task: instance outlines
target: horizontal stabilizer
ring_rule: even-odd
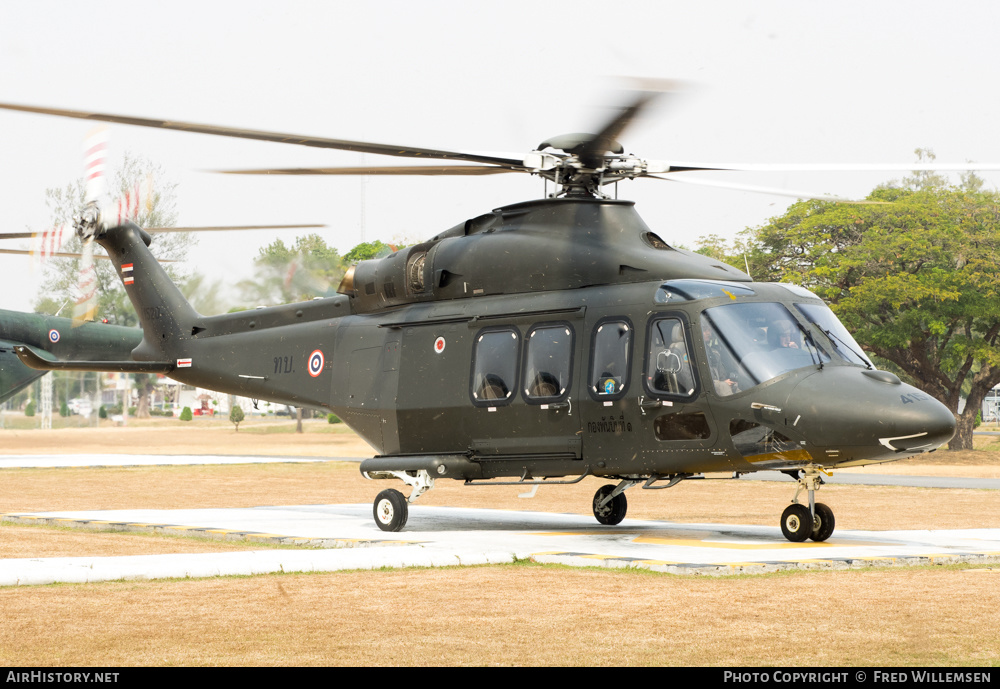
[[[53,358],[48,353],[44,353],[25,345],[15,345],[14,350],[21,362],[30,368],[38,370],[84,371],[89,372],[167,373],[172,372],[176,367],[174,362],[113,361],[64,361]]]

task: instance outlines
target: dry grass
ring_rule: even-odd
[[[749,578],[699,579],[631,572],[528,566],[504,566],[150,582],[123,582],[0,590],[0,663],[11,666],[52,665],[614,665],[714,665],[737,666],[834,665],[995,665],[1000,663],[1000,571],[919,570],[811,573]]]
[[[800,573],[718,579],[678,577],[651,573],[518,565],[510,566],[45,586],[0,589],[0,665],[732,665],[1000,665],[1000,570],[922,569]],[[319,464],[20,470],[1,471],[0,512],[368,502],[390,482],[365,481],[354,463],[331,462]],[[0,452],[24,454],[23,448],[47,447],[38,453],[119,451],[155,453],[164,449],[185,453],[259,452],[268,454],[369,456],[353,436],[317,431],[303,435],[236,433],[224,427],[186,429],[181,437],[166,425],[99,432],[83,429],[52,432],[0,431]],[[826,485],[819,498],[835,508],[840,529],[957,528],[1000,527],[1000,492]],[[773,524],[793,491],[793,483],[689,481],[667,491],[629,491],[629,517],[694,522]],[[4,525],[0,530],[0,557],[214,551],[245,546],[178,538],[79,532]],[[513,487],[467,488],[456,482],[441,482],[417,503],[589,513],[591,496],[601,482],[590,478],[577,486],[542,488],[535,500],[521,500]],[[893,465],[912,473],[939,472],[990,476],[1000,461],[991,443],[972,453],[939,453]]]
[[[303,456],[318,457],[371,457],[372,450],[343,424],[329,424],[324,420],[311,420],[304,422],[307,433],[296,434],[294,421],[271,419],[242,424],[238,433],[229,422],[218,419],[199,419],[188,424],[168,419],[152,419],[142,423],[134,422],[129,427],[75,428],[54,429],[49,431],[0,429],[0,455],[93,454],[153,454],[182,455],[195,454]]]
[[[15,558],[39,558],[76,556],[97,557],[108,557],[128,555],[221,552],[265,547],[259,543],[253,544],[232,543],[210,539],[104,532],[94,532],[42,527],[15,527],[5,523],[0,530],[0,559]]]

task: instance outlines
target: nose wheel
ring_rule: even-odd
[[[815,503],[815,492],[823,484],[820,469],[810,466],[802,469],[797,488],[792,504],[783,511],[780,522],[782,532],[786,539],[792,542],[803,542],[809,539],[819,542],[826,541],[833,534],[836,522],[832,509],[824,503]],[[809,506],[797,502],[799,495],[803,490],[807,491]]]
[[[792,542],[804,542],[810,537],[813,531],[813,520],[809,508],[797,503],[788,506],[784,511],[782,515],[780,524],[782,532],[786,539]]]

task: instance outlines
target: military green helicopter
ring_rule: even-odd
[[[0,403],[5,401],[46,373],[48,371],[30,368],[23,364],[13,351],[16,345],[28,345],[41,356],[56,362],[62,360],[94,360],[108,363],[127,360],[132,350],[141,342],[143,332],[139,329],[92,321],[74,329],[72,318],[0,310]]]
[[[601,187],[619,181],[647,176],[681,183],[689,170],[824,169],[818,166],[712,166],[653,161],[626,154],[616,138],[654,95],[641,91],[596,133],[550,138],[528,154],[493,155],[342,140],[1,103],[0,108],[63,116],[387,155],[451,161],[431,166],[242,170],[235,173],[301,174],[488,175],[527,171],[555,185],[548,197],[497,208],[384,258],[360,262],[348,272],[334,297],[205,318],[191,307],[149,252],[150,235],[132,222],[113,219],[93,201],[75,227],[79,235],[107,250],[141,319],[143,338],[126,362],[52,362],[26,343],[15,348],[23,363],[38,369],[124,366],[218,391],[334,412],[379,453],[360,465],[367,479],[399,479],[412,489],[408,498],[395,488],[380,492],[372,507],[375,523],[385,531],[399,531],[407,523],[408,505],[444,478],[470,485],[569,485],[592,475],[610,480],[593,496],[593,513],[600,524],[617,524],[626,516],[628,488],[663,489],[719,471],[737,477],[762,470],[782,470],[797,482],[795,495],[779,520],[789,541],[828,540],[836,527],[833,510],[814,498],[830,469],[891,461],[934,450],[952,437],[956,421],[947,407],[874,366],[824,302],[798,285],[755,283],[746,273],[715,260],[671,246],[642,221],[631,202],[606,197]]]

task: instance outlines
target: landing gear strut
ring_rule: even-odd
[[[782,513],[780,524],[783,535],[791,542],[802,542],[809,539],[819,542],[826,541],[835,530],[835,519],[832,509],[824,504],[815,502],[815,493],[823,483],[820,468],[808,466],[801,469],[801,475],[797,478],[798,486],[792,502]],[[798,503],[798,497],[803,490],[807,491],[809,506]]]

